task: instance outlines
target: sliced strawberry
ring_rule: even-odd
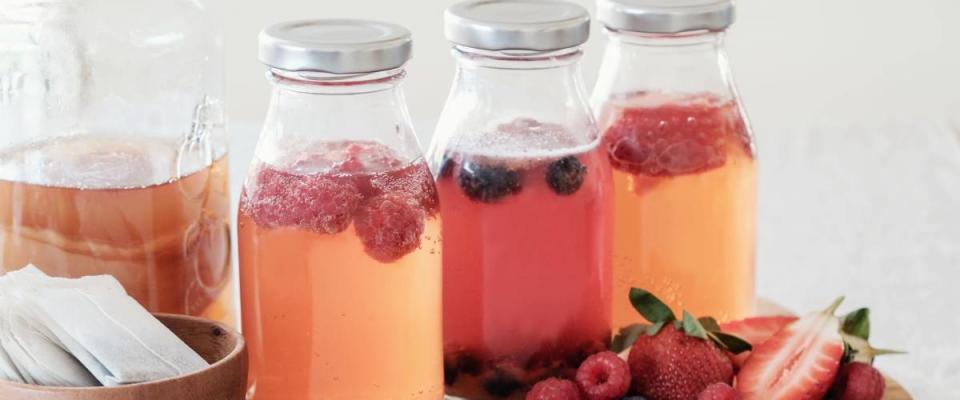
[[[791,316],[766,316],[762,317],[753,317],[721,324],[721,329],[723,332],[733,334],[749,342],[751,345],[756,346],[760,344],[787,325],[797,320],[799,317]]]
[[[754,347],[758,346],[779,331],[784,327],[798,319],[796,316],[768,316],[764,317],[755,317],[721,324],[721,331],[732,334],[747,341]],[[743,365],[749,356],[751,352],[744,352],[732,357],[735,367],[739,368]]]
[[[819,399],[824,396],[836,377],[844,351],[844,343],[840,333],[840,321],[833,315],[840,303],[840,299],[825,311],[809,314],[788,325],[755,348],[752,355],[743,366],[737,376],[737,389],[742,395],[744,400],[764,400],[768,399],[789,400],[800,400]]]

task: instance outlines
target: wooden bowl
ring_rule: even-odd
[[[247,376],[247,354],[244,339],[239,333],[218,323],[200,318],[179,315],[157,314],[157,318],[212,366],[193,373],[164,380],[112,387],[62,388],[21,384],[0,380],[0,399],[33,400],[185,400],[189,399],[218,400],[244,400]]]

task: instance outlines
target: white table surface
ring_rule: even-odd
[[[770,135],[758,134],[760,181],[757,293],[794,310],[804,311],[824,308],[838,295],[846,295],[846,309],[863,306],[872,307],[874,346],[909,350],[909,355],[883,357],[877,366],[900,381],[917,399],[960,398],[960,320],[951,306],[960,305],[960,157],[960,137],[946,122],[890,124],[866,127],[838,126],[802,129]],[[260,128],[255,123],[231,123],[231,175],[235,203]]]

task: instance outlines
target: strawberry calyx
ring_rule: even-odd
[[[872,364],[877,356],[899,354],[905,354],[905,352],[897,350],[877,348],[872,347],[869,341],[870,333],[870,308],[861,308],[847,314],[841,318],[841,335],[844,341],[845,349],[843,363],[861,362],[863,363]]]
[[[634,308],[650,324],[632,324],[622,328],[614,338],[611,346],[613,351],[618,352],[630,348],[640,335],[655,336],[664,327],[668,324],[673,324],[677,330],[689,336],[712,342],[720,348],[734,354],[750,351],[752,347],[748,342],[734,335],[723,332],[716,319],[708,316],[697,318],[687,311],[683,311],[682,318],[678,319],[671,309],[651,292],[638,288],[631,288],[629,294],[630,301]]]

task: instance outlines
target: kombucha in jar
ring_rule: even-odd
[[[456,78],[428,155],[435,168],[443,221],[444,309],[444,361],[448,396],[470,399],[522,399],[533,383],[551,376],[572,377],[583,358],[606,348],[610,338],[610,270],[612,187],[609,163],[582,89],[579,66],[580,46],[586,39],[589,19],[585,10],[573,4],[553,1],[467,1],[447,10],[446,27],[457,63]]]
[[[443,395],[441,340],[441,224],[434,180],[416,142],[400,87],[411,48],[410,33],[402,27],[378,22],[347,20],[322,20],[276,24],[260,34],[261,61],[269,66],[274,97],[241,195],[238,222],[243,327],[250,353],[250,385],[247,398],[259,400],[380,399],[441,399]]]
[[[216,5],[190,0],[70,1],[5,1],[0,12],[0,140],[0,274],[32,264],[52,276],[74,278],[108,273],[117,279],[131,296],[152,312],[188,314],[235,324],[235,304],[231,273],[227,150],[223,109],[222,42],[217,25]]]
[[[641,320],[626,296],[630,287],[640,287],[654,292],[678,313],[685,309],[696,315],[713,315],[721,321],[746,317],[753,309],[756,230],[756,194],[757,178],[754,147],[749,127],[729,71],[723,47],[724,30],[733,22],[733,2],[692,0],[687,2],[604,0],[599,3],[598,17],[605,26],[608,41],[592,103],[603,135],[603,145],[614,176],[614,275],[613,328],[618,328]]]

